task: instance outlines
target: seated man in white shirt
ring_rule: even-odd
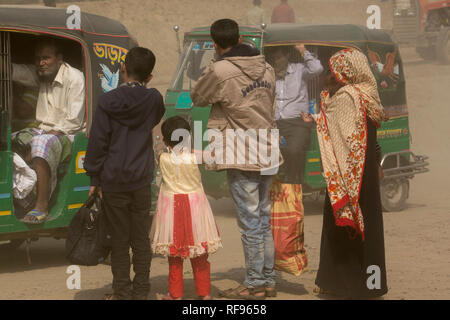
[[[35,49],[35,65],[27,65],[13,64],[13,80],[27,86],[39,88],[39,95],[36,108],[36,114],[37,128],[25,129],[13,135],[13,139],[19,140],[23,150],[29,150],[29,154],[24,156],[30,160],[31,164],[37,175],[37,198],[33,209],[21,221],[31,224],[43,223],[48,215],[48,204],[50,196],[56,185],[57,179],[57,171],[63,148],[63,144],[72,142],[75,134],[84,130],[85,108],[85,85],[83,73],[64,62],[62,52],[54,39],[40,40]]]

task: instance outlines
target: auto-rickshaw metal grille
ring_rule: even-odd
[[[5,150],[7,146],[7,136],[6,132],[8,125],[8,118],[12,115],[8,114],[12,111],[10,107],[11,103],[11,63],[10,59],[11,55],[10,48],[10,32],[0,32],[0,114],[0,133],[0,150]]]
[[[0,103],[0,110],[7,110],[10,102],[11,84],[10,47],[10,34],[7,32],[0,32],[0,86],[1,90]]]
[[[308,81],[308,95],[310,107],[310,112],[313,113],[317,113],[319,109],[320,101],[320,93],[322,89],[320,85],[320,76],[318,75],[313,77]],[[309,46],[308,49],[317,59],[319,57],[319,53],[318,48],[317,46]]]

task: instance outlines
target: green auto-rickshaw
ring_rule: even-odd
[[[87,137],[98,98],[101,94],[117,87],[119,83],[119,67],[129,49],[138,44],[121,23],[101,16],[81,13],[80,28],[74,29],[67,21],[73,21],[72,13],[66,13],[66,9],[22,6],[0,6],[0,242],[3,247],[14,247],[20,245],[24,240],[45,237],[65,238],[67,227],[75,213],[87,199],[90,185],[90,181],[83,168],[83,163],[88,141]],[[32,64],[34,43],[41,37],[52,37],[61,44],[66,62],[84,73],[86,86],[86,132],[77,134],[67,157],[60,165],[58,177],[58,184],[50,199],[48,220],[39,225],[28,225],[20,221],[21,213],[13,196],[13,152],[11,148],[12,124],[15,120],[11,63]]]
[[[385,210],[390,211],[403,210],[409,191],[409,181],[416,174],[428,171],[426,157],[415,155],[411,150],[404,72],[399,50],[388,34],[381,30],[369,30],[368,28],[354,25],[321,25],[276,24],[260,27],[240,27],[243,42],[267,52],[271,47],[304,44],[309,51],[316,55],[323,65],[327,64],[330,57],[336,52],[344,48],[356,48],[364,53],[368,58],[379,87],[379,93],[389,119],[378,131],[378,140],[383,152],[382,166],[385,176],[381,184],[382,203]],[[181,115],[192,121],[202,121],[202,131],[205,131],[210,109],[195,107],[189,97],[190,91],[203,70],[214,57],[214,48],[209,31],[209,27],[201,27],[185,33],[183,47],[175,74],[166,93],[166,117]],[[319,147],[315,130],[312,130],[311,140],[307,154],[303,190],[306,195],[317,196],[325,190],[325,183],[321,173],[321,163]],[[218,198],[228,195],[225,172],[208,172],[201,167],[204,188],[209,195]],[[322,87],[318,76],[308,83],[310,109],[313,113],[320,104],[320,92]],[[204,148],[208,143],[203,141]]]

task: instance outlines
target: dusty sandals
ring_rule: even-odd
[[[117,296],[113,294],[105,294],[103,298],[103,300],[119,300]]]
[[[243,285],[241,285],[236,288],[223,291],[219,292],[219,296],[224,298],[233,299],[256,300],[264,300],[266,297],[266,292],[265,287],[249,288],[248,288]],[[246,291],[247,289],[248,293],[249,294],[242,294],[242,292]]]
[[[323,289],[317,286],[313,289],[313,293],[317,295],[329,295],[333,296],[335,294],[331,292]]]
[[[265,296],[268,297],[277,297],[277,292],[275,288],[270,288],[270,289],[266,287],[265,290]]]
[[[20,220],[24,223],[29,224],[39,224],[43,223],[46,219],[48,215],[48,212],[39,211],[35,209],[34,209],[30,211]]]

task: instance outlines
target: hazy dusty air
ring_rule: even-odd
[[[449,231],[450,211],[450,189],[448,185],[450,154],[450,65],[442,65],[432,61],[423,61],[412,46],[402,45],[400,51],[404,65],[410,128],[413,152],[429,156],[430,172],[415,177],[411,182],[407,208],[400,212],[384,212],[384,219],[387,277],[389,291],[384,299],[450,299],[450,235]],[[56,0],[57,7],[66,7],[70,4],[76,4],[84,11],[105,16],[121,21],[137,39],[140,45],[151,48],[155,52],[157,60],[152,85],[165,93],[174,72],[178,59],[176,36],[172,26],[180,25],[180,38],[193,27],[210,25],[214,20],[227,17],[244,24],[246,20],[246,11],[252,7],[252,0],[120,0],[69,2]],[[66,284],[68,264],[64,257],[64,242],[51,239],[42,239],[31,244],[32,265],[28,265],[24,246],[15,252],[5,253],[6,259],[0,259],[0,299],[100,299],[111,290],[111,275],[110,266],[82,267],[81,290],[68,290]],[[222,236],[224,249],[210,257],[212,294],[217,296],[217,291],[235,286],[243,280],[244,259],[239,231],[236,224],[234,205],[229,198],[210,201]],[[393,29],[393,0],[292,0],[288,3],[294,8],[297,22],[312,24],[345,23],[366,25],[368,5],[377,4],[381,9],[381,28]],[[314,282],[319,261],[323,198],[319,201],[305,200],[305,242],[309,263],[309,271],[299,277],[277,273],[278,299],[319,299],[313,294]],[[156,299],[156,294],[167,292],[167,259],[155,256],[151,266],[151,299]],[[185,297],[195,298],[195,292],[190,265],[185,263]],[[279,0],[262,0],[262,5],[268,23],[273,8],[278,4]]]
[[[113,0],[109,1],[99,1],[69,2],[79,6],[83,11],[107,16],[121,21],[138,40],[141,45],[153,48],[157,56],[158,62],[156,66],[154,84],[163,84],[169,82],[176,66],[177,53],[176,38],[173,28],[174,24],[180,26],[180,36],[194,27],[210,25],[215,20],[226,17],[234,19],[241,24],[245,24],[247,20],[246,13],[253,5],[251,0],[232,0],[228,1],[214,0],[189,0],[189,6],[185,0],[152,1],[146,0],[130,0],[120,1]],[[297,22],[310,24],[347,23],[365,25],[368,16],[366,12],[368,5],[375,4],[380,6],[382,14],[382,28],[392,28],[392,22],[391,1],[371,0],[292,0],[287,2],[294,8]],[[280,0],[262,0],[262,7],[267,21],[269,24],[273,8],[279,4]],[[58,4],[59,7],[66,4]]]

